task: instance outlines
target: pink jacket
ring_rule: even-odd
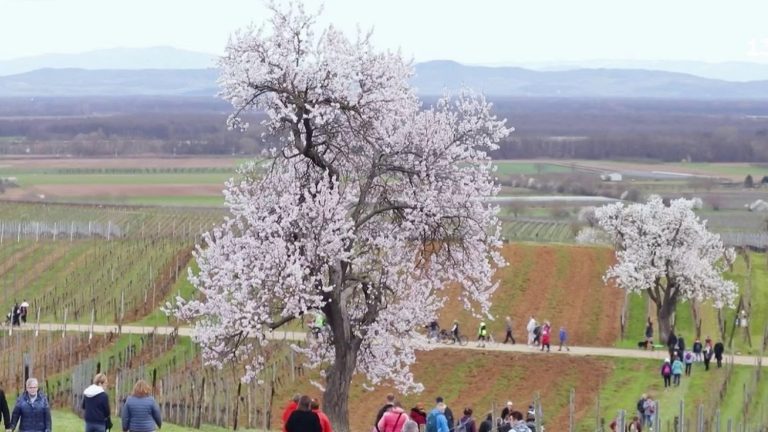
[[[397,406],[384,414],[377,425],[379,432],[400,432],[408,418],[403,409],[398,407]]]

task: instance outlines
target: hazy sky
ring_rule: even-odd
[[[378,47],[397,49],[416,60],[451,59],[467,63],[498,63],[608,59],[743,61],[768,61],[768,1],[758,0],[725,2],[720,0],[488,0],[326,0],[323,21],[353,32],[358,22],[363,28],[375,27],[374,39]],[[261,22],[265,16],[264,2],[256,0],[0,0],[0,59],[49,53],[76,52],[115,47],[141,47],[163,45],[220,54],[231,31],[252,21]],[[314,9],[321,2],[308,0],[306,4]]]

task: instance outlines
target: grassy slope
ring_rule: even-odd
[[[56,432],[82,432],[84,427],[84,421],[73,413],[61,410],[54,410],[52,413],[52,423]],[[163,422],[162,431],[167,432],[224,432],[229,429],[208,425],[204,425],[199,429],[189,428]],[[119,430],[120,418],[113,418],[113,423],[115,426],[115,430]],[[247,429],[238,429],[247,432]]]

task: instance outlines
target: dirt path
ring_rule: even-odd
[[[666,350],[649,351],[608,347],[592,347],[572,346],[569,351],[558,352],[556,348],[551,353],[543,353],[536,349],[520,343],[515,345],[496,343],[490,343],[484,348],[477,347],[475,343],[471,342],[466,346],[460,346],[440,344],[427,344],[425,339],[420,340],[426,348],[433,347],[439,349],[485,352],[525,353],[533,355],[546,356],[607,357],[654,359],[661,361],[667,356]],[[32,322],[23,327],[6,328],[9,332],[16,331],[72,331],[100,333],[117,333],[142,334],[154,333],[159,334],[170,334],[177,330],[180,336],[192,336],[192,328],[186,327],[157,327],[124,325],[121,330],[117,325],[93,325],[77,324],[41,323],[37,325]],[[271,334],[270,339],[275,340],[297,341],[304,340],[307,335],[303,332],[290,332],[276,331]],[[739,355],[733,357],[734,363],[739,365],[756,366],[758,356],[749,356]],[[762,357],[762,367],[768,367],[768,357]]]

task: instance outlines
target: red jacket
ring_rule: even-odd
[[[396,407],[385,413],[378,423],[378,430],[381,432],[399,432],[402,430],[403,426],[408,419],[408,415],[406,415],[402,408]]]
[[[292,400],[288,403],[288,404],[283,412],[282,417],[282,430],[283,432],[287,432],[285,426],[292,412],[293,413],[297,408],[298,404]]]
[[[320,420],[320,423],[322,428],[322,432],[333,432],[333,430],[329,419],[325,413],[318,409],[319,410],[313,410],[318,416]]]
[[[415,407],[411,409],[411,411],[410,415],[411,419],[419,425],[425,425],[426,423],[426,412]]]
[[[550,342],[550,336],[551,330],[548,326],[544,326],[542,330],[542,344],[549,344]]]

